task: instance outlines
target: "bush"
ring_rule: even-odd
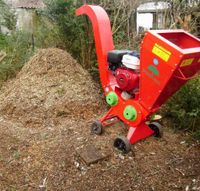
[[[0,33],[0,50],[2,50],[7,53],[5,54],[7,55],[0,64],[0,84],[1,86],[2,82],[10,78],[14,77],[19,70],[20,70],[37,48],[42,48],[53,47],[64,46],[64,44],[61,38],[60,37],[60,33],[57,28],[53,25],[46,19],[39,16],[39,14],[35,14],[34,20],[36,20],[37,24],[34,29],[33,33],[25,31],[14,31],[14,30],[8,35],[4,35]],[[12,14],[10,17],[12,18]]]
[[[2,50],[6,52],[7,55],[0,65],[0,83],[10,78],[15,76],[16,72],[19,71],[24,64],[28,59],[33,52],[31,45],[30,34],[19,32],[16,33],[9,36],[0,34],[0,46]]]
[[[40,13],[42,16],[48,18],[51,23],[58,29],[59,33],[59,38],[61,38],[66,49],[70,52],[71,52],[74,57],[79,60],[81,64],[86,65],[86,64],[83,57],[83,52],[82,48],[84,47],[83,42],[88,41],[88,37],[83,37],[84,33],[84,28],[81,27],[84,26],[84,22],[80,21],[84,18],[75,16],[75,12],[76,8],[73,0],[67,0],[69,1],[63,0],[57,0],[53,1],[49,0],[46,0],[45,2],[47,6],[46,10]],[[87,52],[89,51],[85,50],[83,51],[89,53]]]
[[[16,21],[15,15],[14,14],[11,10],[9,6],[2,0],[0,0],[0,26],[2,25],[6,27],[10,30],[11,30],[15,29]]]
[[[192,133],[196,138],[200,139],[200,88],[200,77],[197,77],[199,78],[190,81],[178,92],[170,99],[165,108],[166,108],[166,116],[170,117],[170,121],[171,119],[174,124],[175,129],[183,129],[188,131]]]
[[[38,23],[37,27],[34,31],[33,35],[34,39],[34,47],[37,48],[43,48],[54,47],[65,48],[65,43],[63,42],[63,38],[61,33],[60,32],[58,27],[52,24],[49,20],[44,17],[42,17],[39,15],[37,15]]]

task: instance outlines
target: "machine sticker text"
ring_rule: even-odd
[[[159,74],[159,72],[155,66],[151,65],[149,65],[148,68],[154,75],[158,76]]]
[[[168,61],[171,55],[171,52],[167,50],[161,46],[156,43],[155,42],[154,48],[153,46],[152,53],[153,53],[166,62]]]
[[[155,78],[153,73],[151,73],[145,69],[144,70],[143,72],[151,79],[158,85],[160,85],[160,81]]]
[[[156,76],[157,78],[160,74],[160,73],[157,67],[159,64],[159,62],[157,58],[154,58],[153,60],[153,64],[148,65],[147,69],[149,70],[146,70],[145,68],[144,73],[156,83],[158,84],[160,83],[159,80],[156,79]]]
[[[182,67],[191,65],[194,59],[195,58],[189,58],[191,59],[187,59],[183,60],[180,66]]]

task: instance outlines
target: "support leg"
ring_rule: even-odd
[[[103,127],[107,127],[106,126],[114,124],[116,122],[115,118],[116,120],[116,116],[112,114],[113,110],[113,108],[109,108],[111,109],[104,115],[104,117],[99,120],[101,123]]]
[[[149,126],[144,123],[140,124],[139,126],[135,127],[130,127],[128,133],[127,138],[131,144],[133,144],[140,140],[148,137],[154,134],[154,131],[150,128],[149,127]]]
[[[113,109],[111,108],[104,116],[104,117],[99,120],[93,122],[91,126],[91,133],[94,134],[98,135],[102,134],[103,130],[103,128],[116,122],[117,121],[115,119],[119,120],[118,119],[115,115],[112,114]]]

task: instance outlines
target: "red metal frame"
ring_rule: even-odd
[[[194,77],[196,73],[200,70],[200,40],[182,30],[175,30],[149,31],[147,32],[141,45],[141,51],[140,62],[141,66],[140,75],[140,82],[139,91],[135,97],[127,100],[124,100],[121,95],[122,91],[118,87],[115,77],[108,68],[107,56],[109,51],[114,49],[112,34],[109,18],[104,9],[98,6],[85,5],[76,10],[76,15],[86,14],[90,19],[93,25],[94,35],[99,66],[100,77],[103,88],[106,95],[113,90],[118,96],[118,101],[117,105],[111,107],[105,116],[100,120],[105,127],[107,125],[106,121],[116,117],[130,126],[127,138],[132,144],[155,133],[146,123],[146,122],[154,112],[158,110],[163,103],[165,103],[168,98],[190,79]],[[125,108],[130,105],[133,106],[137,112],[137,118],[132,121],[126,119],[123,114]]]

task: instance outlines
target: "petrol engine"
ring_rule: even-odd
[[[139,65],[140,61],[139,59],[139,55],[137,52],[126,50],[113,50],[108,53],[108,56],[109,70],[111,70],[116,79],[117,84],[119,89],[128,93],[131,95],[138,91],[139,85]]]

